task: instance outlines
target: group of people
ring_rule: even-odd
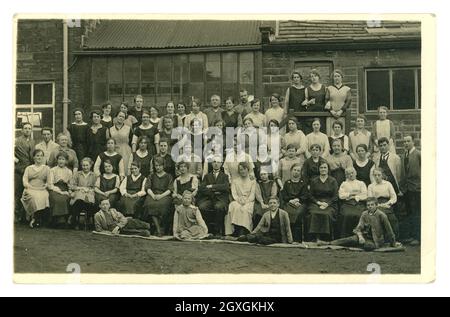
[[[105,103],[100,109],[94,108],[90,113],[90,124],[84,122],[84,109],[73,110],[74,122],[53,141],[53,131],[49,128],[42,128],[42,142],[36,144],[31,136],[32,126],[26,122],[22,128],[22,135],[16,139],[15,160],[16,220],[26,221],[33,228],[46,221],[53,226],[79,227],[81,213],[93,219],[97,231],[163,235],[173,235],[180,239],[202,239],[211,234],[215,236],[233,236],[241,241],[252,241],[264,244],[309,241],[340,244],[363,244],[366,248],[381,247],[383,239],[394,245],[399,236],[400,225],[396,215],[399,196],[404,198],[408,215],[406,240],[414,244],[420,243],[420,153],[414,146],[414,138],[410,134],[404,137],[405,150],[401,158],[396,154],[393,123],[387,117],[387,108],[380,106],[378,119],[370,131],[366,129],[366,118],[362,115],[357,116],[355,129],[345,136],[345,113],[351,102],[351,89],[343,84],[343,73],[337,69],[333,73],[333,85],[327,87],[320,83],[320,73],[311,70],[311,85],[304,88],[300,72],[292,73],[293,85],[287,89],[285,100],[275,93],[269,99],[270,107],[262,114],[262,101],[256,98],[249,100],[247,91],[241,90],[238,105],[231,96],[225,99],[225,109],[221,109],[221,96],[211,95],[210,106],[202,110],[202,101],[193,97],[190,104],[191,113],[183,102],[168,102],[161,118],[156,107],[146,109],[142,95],[137,95],[131,108],[124,102],[113,117],[111,103]],[[301,117],[301,121],[290,115],[290,111],[327,111],[331,114],[326,119]],[[263,148],[268,155],[262,160],[251,154],[251,147]],[[232,144],[225,144],[220,134],[226,134],[227,128],[233,128]],[[320,131],[323,124],[329,129],[328,135]],[[185,133],[175,133],[176,128],[184,128]],[[258,130],[266,132],[262,138]]]

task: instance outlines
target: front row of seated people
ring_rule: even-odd
[[[394,247],[399,246],[387,216],[380,210],[377,198],[369,197],[366,202],[367,209],[361,215],[352,235],[329,242],[321,242],[322,245],[328,244],[336,246],[357,247],[370,251],[387,246]],[[287,212],[280,208],[280,203],[278,197],[270,197],[268,201],[268,211],[264,213],[256,228],[248,234],[242,235],[236,239],[241,242],[247,241],[253,243],[268,245],[278,243],[292,244],[293,240],[289,216]],[[192,204],[193,196],[190,191],[185,191],[182,195],[181,204],[175,208],[173,223],[173,236],[180,240],[189,240],[202,239],[208,237],[208,228],[199,209]],[[125,216],[111,206],[108,199],[103,199],[100,204],[100,210],[95,215],[95,231],[116,234],[125,234],[138,235],[146,237],[150,236],[150,224],[140,220]]]

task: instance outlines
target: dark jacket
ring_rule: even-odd
[[[205,199],[215,201],[213,200],[218,200],[222,202],[227,205],[229,204],[230,187],[229,178],[224,172],[220,171],[216,180],[215,176],[214,178],[213,172],[207,174],[203,179],[199,187],[199,199],[200,201]],[[207,188],[208,185],[212,185],[212,188]]]
[[[409,155],[408,160],[408,168],[406,168],[405,163],[405,154],[401,155],[401,160],[402,176],[400,186],[400,190],[403,192],[409,191],[412,192],[417,192],[421,191],[421,153],[416,149]]]
[[[282,240],[282,243],[292,243],[293,241],[292,234],[290,226],[290,222],[288,213],[280,208],[278,212],[280,220],[280,224]],[[253,230],[253,234],[260,232],[265,233],[269,232],[271,224],[271,216],[270,211],[267,211],[262,217],[257,227]]]

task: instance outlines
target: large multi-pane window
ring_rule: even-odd
[[[230,96],[238,98],[240,89],[247,89],[250,94],[254,93],[254,83],[255,64],[253,52],[230,52],[226,53],[205,53],[152,56],[120,57],[92,57],[92,104],[97,105],[109,100],[117,107],[121,101],[132,102],[135,95],[139,94],[143,95],[146,105],[156,105],[162,108],[168,100],[182,100],[188,103],[193,96],[207,102],[212,94],[218,94],[224,98]]]
[[[385,106],[391,110],[413,110],[421,108],[421,72],[419,67],[405,67],[401,68],[366,69],[366,103],[368,111],[376,110],[380,106]]]
[[[54,115],[55,97],[54,82],[21,82],[16,84],[15,128],[17,132],[20,131],[24,123],[31,123],[33,127],[33,139],[40,139],[41,131],[42,127],[49,127],[54,129]]]

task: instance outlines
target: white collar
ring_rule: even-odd
[[[410,154],[417,148],[413,147],[410,151],[409,149],[409,154]]]
[[[140,173],[136,176],[132,174],[130,174],[130,175],[133,180],[134,181],[138,179],[141,175],[141,173]]]

